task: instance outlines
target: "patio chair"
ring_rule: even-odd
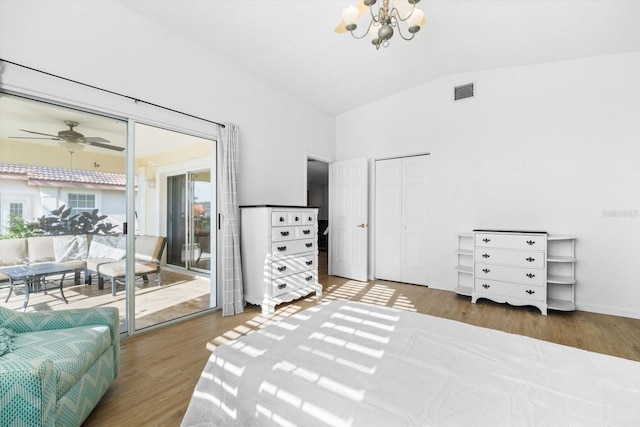
[[[160,264],[163,252],[167,242],[166,237],[158,236],[141,235],[135,237],[135,266],[134,273],[136,277],[141,277],[145,283],[148,282],[148,274],[155,274],[158,287],[162,285]],[[119,261],[100,264],[96,266],[99,288],[103,289],[105,277],[111,279],[112,296],[116,295],[118,280],[123,280],[126,275],[126,260]]]

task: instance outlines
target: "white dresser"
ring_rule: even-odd
[[[317,254],[317,221],[318,209],[308,207],[265,205],[258,206],[241,206],[241,252],[245,302],[261,305],[263,314],[272,314],[277,304],[291,301],[315,292],[318,296],[322,294],[322,286],[318,283]]]
[[[531,305],[539,308],[542,314],[547,314],[546,260],[547,240],[547,233],[521,232],[504,232],[474,231],[474,279],[472,297],[472,303],[476,302],[478,298],[487,298],[499,303],[509,303],[513,305]]]
[[[455,292],[464,295],[471,295],[473,304],[480,298],[486,298],[498,302],[521,306],[530,305],[539,308],[542,314],[547,314],[547,309],[566,311],[576,310],[575,299],[575,263],[575,236],[550,235],[545,232],[538,232],[495,230],[476,230],[472,233],[458,233],[458,265],[455,269],[460,273],[472,273],[472,283],[470,287],[460,283],[460,277]],[[472,237],[473,243],[472,251],[462,245],[459,239]],[[466,260],[461,260],[462,256],[473,257],[473,265],[471,269]]]

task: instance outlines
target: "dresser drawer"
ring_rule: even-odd
[[[310,252],[316,252],[316,241],[314,237],[310,239],[298,240],[278,242],[272,244],[272,253],[274,256],[279,255],[290,255],[299,253]]]
[[[293,212],[289,213],[289,223],[292,225],[302,225],[305,218],[305,213],[303,212]]]
[[[481,233],[475,233],[475,247],[486,247],[512,249],[533,250],[537,250],[544,251],[546,248],[546,236],[538,234],[503,234]]]
[[[272,227],[272,233],[271,231],[272,239],[271,237],[272,242],[276,242],[289,240],[293,240],[298,238],[297,236],[296,227],[288,226],[290,227]]]
[[[524,284],[541,286],[545,284],[546,280],[544,269],[526,268],[505,266],[482,263],[475,263],[475,267],[474,278],[485,280],[496,280],[500,281]]]
[[[316,259],[315,255],[303,256],[282,258],[272,262],[272,277],[277,278],[286,276],[309,270],[315,270],[316,266]]]
[[[482,248],[475,251],[474,257],[476,262],[523,267],[544,268],[545,262],[545,253],[541,251],[531,251],[509,250],[489,248]]]
[[[276,242],[290,240],[305,239],[314,238],[316,235],[315,228],[314,224],[309,226],[302,226],[272,227],[272,242]]]
[[[271,287],[272,297],[275,297],[315,283],[317,282],[316,277],[316,271],[308,271],[273,280]]]
[[[545,289],[544,286],[525,285],[521,285],[497,281],[476,279],[474,282],[474,291],[480,293],[485,294],[487,293],[509,297],[513,297],[538,301],[546,301]]]
[[[302,223],[305,225],[312,225],[316,224],[316,214],[313,212],[306,212],[304,213],[303,214],[303,219]]]
[[[306,226],[296,227],[296,238],[301,239],[305,239],[314,238],[316,235],[316,230],[315,225],[310,225]]]
[[[289,212],[272,212],[271,215],[271,225],[274,226],[286,226],[291,225]]]

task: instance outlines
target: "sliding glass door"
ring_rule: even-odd
[[[29,312],[104,306],[119,308],[121,332],[131,334],[135,331],[216,307],[215,256],[216,181],[216,142],[135,122],[11,95],[0,93],[0,240],[3,248],[22,242],[26,254],[17,263],[41,262],[74,265],[62,278],[52,267],[48,292],[26,292],[23,282],[17,281],[9,296],[9,281],[0,281],[1,306]],[[10,253],[0,254],[0,268],[9,267]]]
[[[215,206],[211,199],[212,193],[211,173],[209,169],[195,171],[190,171],[184,174],[169,176],[167,182],[168,215],[167,220],[168,240],[169,244],[167,258],[169,264],[209,275],[211,267],[211,232],[212,210]]]

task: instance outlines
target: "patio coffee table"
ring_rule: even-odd
[[[51,283],[46,280],[47,276],[63,274],[59,284],[60,293],[65,303],[69,304],[63,292],[63,284],[64,278],[67,273],[74,272],[72,268],[58,264],[52,263],[41,263],[43,264],[24,265],[0,268],[1,272],[9,277],[10,286],[9,293],[4,303],[7,303],[12,293],[15,282],[20,281],[24,282],[25,292],[25,299],[23,305],[23,311],[27,309],[30,293],[33,293],[55,289],[54,287],[47,288],[47,283]]]

